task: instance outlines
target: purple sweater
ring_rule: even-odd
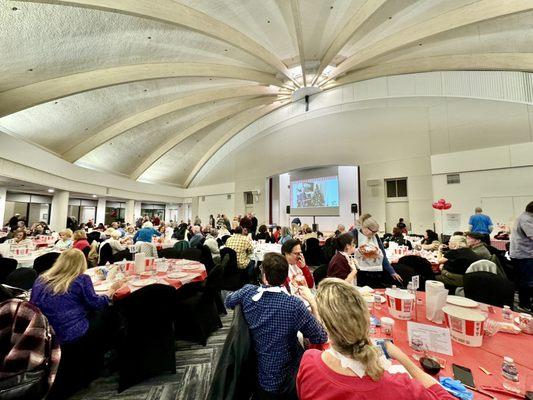
[[[103,309],[108,305],[109,299],[107,296],[100,296],[95,293],[93,285],[89,276],[85,274],[80,274],[71,284],[68,290],[65,294],[53,294],[41,279],[37,279],[34,284],[32,289],[30,301],[38,307],[48,319],[56,334],[61,343],[67,343],[76,341],[82,337],[87,333],[89,326],[89,322],[87,316],[88,312]]]

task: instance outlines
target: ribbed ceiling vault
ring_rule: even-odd
[[[256,120],[289,102],[291,93],[300,87],[316,85],[323,90],[345,84],[384,76],[442,70],[504,70],[533,71],[533,0],[156,0],[0,0],[0,47],[3,61],[0,67],[0,129],[44,148],[70,162],[148,182],[162,182],[187,187],[210,158],[229,140]],[[162,174],[162,169],[176,172]]]

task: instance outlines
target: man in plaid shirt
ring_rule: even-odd
[[[298,331],[313,344],[321,344],[327,342],[327,334],[316,318],[316,304],[312,294],[307,287],[300,287],[299,294],[307,300],[310,304],[312,312],[307,309],[303,301],[298,297],[289,295],[282,287],[288,275],[289,266],[284,256],[274,253],[267,253],[262,264],[262,276],[263,286],[248,285],[229,295],[226,300],[226,307],[233,309],[237,304],[241,305],[243,313],[250,331],[254,348],[257,355],[258,369],[258,380],[260,388],[259,399],[297,399],[295,384],[295,378],[304,349],[299,344],[297,336]]]
[[[231,237],[227,239],[225,246],[234,250],[237,254],[237,258],[238,268],[245,269],[249,266],[250,262],[250,255],[253,251],[253,247],[250,241],[243,233],[243,228],[239,226],[235,228],[234,233]]]

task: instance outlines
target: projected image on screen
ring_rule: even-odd
[[[296,209],[311,208],[334,207],[339,207],[339,197],[338,176],[330,176],[332,177],[327,177],[312,179],[300,180],[291,182],[291,207]]]

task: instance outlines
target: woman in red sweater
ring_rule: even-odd
[[[309,268],[305,263],[305,261],[301,247],[301,242],[297,239],[289,239],[282,245],[281,252],[285,257],[289,265],[289,272],[286,284],[291,284],[294,286],[306,286],[309,288],[314,288],[314,280]]]
[[[334,277],[345,280],[350,283],[356,284],[356,277],[357,271],[355,261],[351,256],[353,255],[356,249],[353,236],[349,233],[344,233],[333,239],[333,243],[337,250],[336,254],[332,258],[328,266],[327,275],[329,277]]]
[[[297,387],[299,400],[369,400],[374,399],[389,400],[432,400],[441,399],[450,400],[454,399],[436,380],[424,372],[416,365],[403,352],[390,342],[386,343],[389,355],[403,365],[412,377],[405,373],[391,374],[386,371],[388,360],[381,356],[372,344],[368,335],[370,321],[366,303],[354,286],[340,279],[330,278],[320,282],[316,298],[318,312],[329,336],[331,347],[327,351],[309,350],[304,353],[297,376]]]

